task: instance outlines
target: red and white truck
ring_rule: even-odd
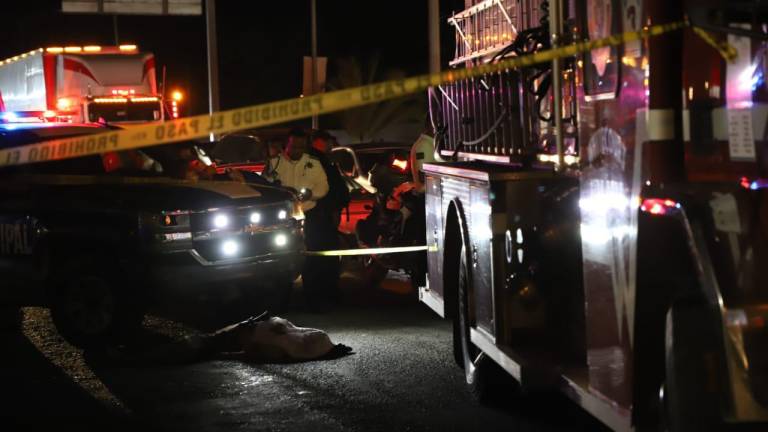
[[[140,52],[135,45],[99,46],[92,45],[42,48],[0,61],[0,119],[5,121],[28,120],[70,122],[93,122],[126,123],[164,120],[163,97],[158,91],[154,54],[145,52]]]

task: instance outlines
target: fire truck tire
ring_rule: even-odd
[[[62,282],[52,294],[50,308],[53,322],[61,336],[71,344],[81,348],[94,348],[116,342],[133,333],[140,327],[144,317],[144,298],[140,290],[128,289],[128,284],[120,278],[114,268],[94,259],[80,259],[80,265],[67,266],[68,271],[63,275]]]
[[[505,382],[503,378],[506,374],[497,364],[471,342],[470,337],[469,309],[470,303],[469,293],[471,280],[469,275],[465,252],[462,247],[459,272],[458,291],[458,330],[465,376],[465,380],[469,392],[475,400],[483,404],[490,403],[496,399],[498,383]]]
[[[663,390],[663,397],[660,404],[662,412],[660,429],[672,432],[698,431],[703,432],[720,430],[721,422],[719,396],[722,389],[722,369],[718,366],[720,357],[717,351],[717,332],[711,311],[704,306],[694,305],[678,305],[667,313],[665,345],[666,362],[666,374]]]
[[[464,369],[464,358],[462,341],[460,321],[457,316],[453,321],[453,353],[454,359],[456,363],[460,368]]]

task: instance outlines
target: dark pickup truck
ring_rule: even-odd
[[[12,167],[0,168],[0,306],[7,308],[26,306],[48,306],[60,333],[74,345],[93,346],[117,337],[140,324],[148,298],[158,290],[193,292],[202,289],[215,291],[234,285],[274,299],[289,289],[301,266],[302,238],[302,215],[292,193],[263,183],[245,183],[227,180],[185,180],[168,176],[162,165],[163,158],[153,155],[152,148]],[[105,132],[102,126],[67,124],[0,124],[0,148],[9,148],[39,141]]]

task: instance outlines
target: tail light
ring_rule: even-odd
[[[119,154],[116,152],[107,152],[102,155],[102,161],[104,168],[106,172],[112,172],[121,168],[122,165]]]

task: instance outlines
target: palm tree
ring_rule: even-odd
[[[423,121],[426,113],[426,95],[416,94],[343,111],[335,115],[340,123],[341,128],[346,130],[349,135],[361,142],[371,141],[381,132],[388,127],[397,124]],[[406,73],[398,69],[388,69],[379,74],[379,57],[375,55],[369,59],[365,72],[359,61],[355,58],[342,58],[337,61],[337,76],[329,82],[329,87],[333,90],[360,86],[382,81],[404,78]]]

